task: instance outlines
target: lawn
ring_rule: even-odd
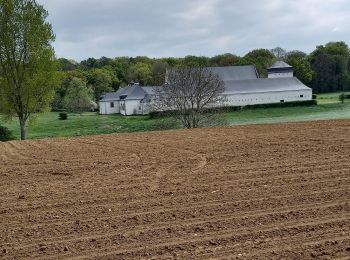
[[[316,120],[339,119],[350,119],[350,103],[348,102],[343,104],[337,103],[327,103],[321,104],[317,106],[303,107],[270,108],[262,109],[244,110],[235,112],[227,113],[226,116],[230,125],[257,124],[277,123],[282,122],[309,121]]]
[[[30,123],[28,130],[28,137],[31,139],[51,137],[76,136],[104,134],[119,132],[133,132],[154,130],[155,126],[155,121],[146,116],[142,116],[126,117],[119,115],[103,116],[96,113],[69,114],[67,120],[58,120],[58,113],[50,112],[38,116],[34,121]],[[19,138],[19,126],[17,121],[15,120],[3,124],[15,133],[17,138]]]
[[[152,119],[148,116],[137,116],[127,117],[119,115],[114,115],[106,116],[95,113],[71,114],[68,115],[68,120],[58,120],[58,113],[50,112],[37,117],[35,121],[30,124],[28,137],[31,139],[52,137],[77,136],[101,134],[148,131],[159,129],[162,125],[158,119]],[[330,94],[323,94],[318,96],[319,106],[303,107],[271,108],[243,110],[234,112],[226,113],[225,116],[229,125],[261,124],[302,121],[337,119],[350,119],[350,101],[348,100],[342,105],[338,99],[340,93],[332,93]],[[19,138],[19,128],[17,120],[9,122],[3,122],[0,117],[0,123],[6,126],[15,133],[16,137]]]

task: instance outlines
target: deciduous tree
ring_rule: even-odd
[[[131,81],[135,81],[140,83],[142,85],[152,85],[152,69],[151,65],[144,63],[140,62],[130,67],[130,68],[128,72],[128,78],[129,82]]]
[[[73,78],[69,84],[69,87],[66,95],[64,99],[64,103],[66,108],[69,112],[82,113],[82,112],[91,111],[96,105],[93,101],[93,91],[90,86],[89,88],[84,81],[78,78]]]
[[[0,0],[0,73],[1,77],[0,88],[0,98],[1,110],[9,118],[17,116],[19,120],[21,131],[21,139],[26,139],[27,135],[27,123],[29,118],[35,113],[41,112],[48,108],[53,97],[58,83],[57,65],[55,61],[54,50],[51,44],[55,38],[51,26],[46,20],[48,13],[43,6],[38,4],[35,0]]]
[[[209,113],[206,113],[208,109],[213,107],[219,103],[224,101],[221,94],[224,92],[224,83],[217,74],[213,73],[209,68],[201,67],[196,67],[182,66],[178,68],[169,70],[167,74],[167,82],[163,87],[158,88],[156,92],[158,99],[155,103],[157,104],[155,110],[166,111],[172,111],[172,113],[180,119],[184,127],[189,128],[199,128],[202,122],[208,120],[208,116],[213,116]]]
[[[298,51],[294,51],[287,53],[285,59],[286,63],[294,67],[294,76],[301,80],[304,84],[309,85],[311,84],[313,73],[310,62],[309,61],[306,54],[302,52]]]
[[[276,60],[276,58],[269,50],[265,49],[257,49],[250,52],[246,55],[243,58],[240,62],[240,65],[252,65],[252,64],[256,66],[260,76],[263,77],[267,77],[267,68],[269,68]]]

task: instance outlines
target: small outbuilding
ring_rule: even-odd
[[[147,87],[142,87],[138,83],[134,84],[131,84],[127,87],[119,89],[117,92],[107,93],[100,97],[100,114],[106,115],[111,114],[134,115],[143,115],[149,113],[150,105],[150,99],[154,91],[154,87],[151,86]]]

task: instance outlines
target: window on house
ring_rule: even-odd
[[[303,98],[304,96],[305,95],[300,95],[300,98]]]
[[[114,102],[111,102],[110,105],[111,108],[114,108]]]
[[[286,101],[284,100],[280,100],[280,103],[284,103]]]

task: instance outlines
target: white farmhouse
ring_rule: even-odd
[[[117,92],[107,93],[100,98],[100,114],[106,115],[111,114],[134,115],[144,115],[150,113],[149,109],[151,98],[154,93],[154,89],[157,87],[142,87],[138,84],[132,84],[127,87],[119,89]]]
[[[260,78],[255,67],[251,65],[245,66],[217,67],[209,68],[215,73],[224,81],[225,87],[224,96],[226,101],[224,106],[241,106],[262,104],[279,103],[312,100],[312,89],[306,86],[294,76],[294,68],[282,61],[278,61],[273,66],[268,69],[268,78]],[[150,113],[150,105],[154,97],[156,87],[142,87],[137,84],[133,84],[112,93],[108,93],[102,96],[100,100],[100,114],[144,115]]]

